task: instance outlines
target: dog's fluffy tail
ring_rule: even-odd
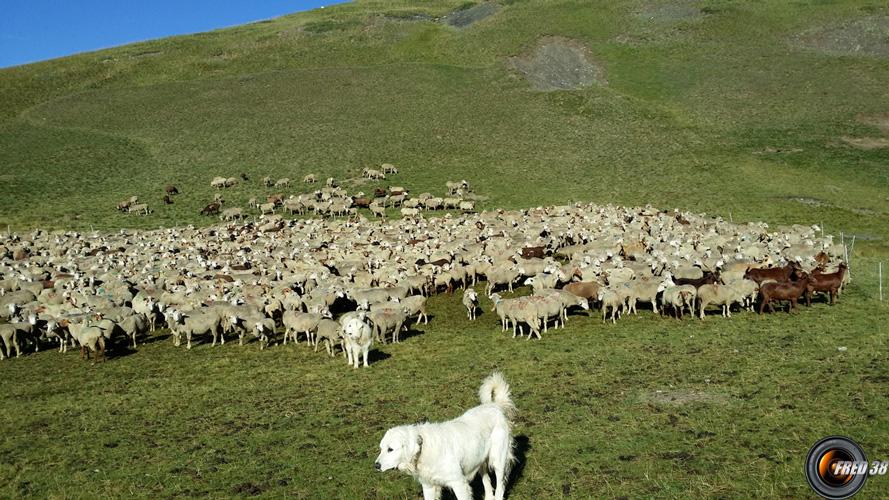
[[[515,407],[510,396],[510,387],[501,373],[495,371],[484,380],[479,390],[479,396],[482,404],[493,403],[497,404],[506,415],[511,418],[515,412]]]

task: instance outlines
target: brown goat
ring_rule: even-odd
[[[806,273],[800,272],[800,277],[797,281],[775,282],[769,282],[762,285],[760,289],[760,295],[761,301],[759,310],[759,314],[762,314],[765,306],[768,305],[770,312],[774,313],[773,301],[782,300],[790,301],[790,305],[788,312],[795,310],[797,302],[800,296],[805,295],[809,300],[808,290],[811,283],[810,277]]]
[[[526,247],[522,248],[521,253],[521,257],[525,259],[538,258],[544,258],[547,249],[543,246],[536,246],[534,247]]]
[[[719,275],[711,272],[707,272],[700,278],[695,279],[689,278],[673,278],[675,285],[691,285],[698,288],[706,284],[715,284],[719,282]]]
[[[846,263],[841,263],[836,272],[827,274],[815,272],[811,275],[811,280],[807,292],[807,300],[811,303],[812,294],[816,292],[826,292],[829,296],[831,306],[835,304],[838,292],[843,283],[847,267]]]
[[[778,282],[785,282],[790,280],[795,270],[799,273],[800,269],[799,265],[794,262],[791,262],[783,267],[777,268],[768,268],[764,269],[758,268],[748,268],[744,275],[744,279],[749,279],[754,281],[758,284],[760,284],[765,280],[774,280]]]
[[[200,215],[218,215],[220,210],[221,205],[217,201],[212,203],[208,204],[205,208],[201,210]]]

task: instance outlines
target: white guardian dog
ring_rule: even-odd
[[[422,485],[425,500],[438,500],[443,487],[451,488],[458,500],[468,500],[472,498],[472,491],[469,483],[477,474],[481,473],[486,499],[504,499],[506,482],[513,460],[512,417],[515,411],[508,384],[500,372],[494,372],[484,380],[479,390],[481,404],[465,412],[461,417],[445,422],[397,426],[387,431],[380,444],[380,453],[375,462],[375,469],[382,471],[397,469],[413,475]],[[496,494],[493,489],[489,472],[493,472],[496,477]]]

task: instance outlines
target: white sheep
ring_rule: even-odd
[[[475,290],[471,289],[465,289],[463,292],[462,303],[467,310],[468,320],[476,320],[476,313],[478,306],[478,296]]]
[[[314,344],[314,351],[317,352],[318,344],[323,341],[329,355],[334,357],[333,348],[333,344],[341,339],[342,327],[340,323],[331,319],[327,319],[325,318],[320,321],[316,329],[316,334]]]
[[[671,306],[674,312],[674,317],[681,319],[685,309],[688,308],[693,317],[695,314],[695,305],[697,294],[697,290],[695,286],[691,285],[681,285],[677,286],[665,286],[662,292],[661,303],[661,312],[666,314],[666,306]]]
[[[144,203],[132,205],[127,209],[127,213],[136,213],[146,215],[150,213],[148,205]]]
[[[294,343],[298,343],[297,333],[305,333],[308,342],[312,344],[313,338],[312,334],[316,329],[318,325],[324,317],[321,313],[305,313],[291,310],[285,312],[282,318],[282,322],[285,328],[284,337],[284,345],[286,345],[288,338],[291,338]]]
[[[216,314],[197,311],[191,311],[184,313],[176,309],[172,313],[172,323],[169,325],[174,337],[174,345],[178,346],[181,345],[181,336],[184,334],[187,340],[187,349],[191,350],[192,344],[192,336],[210,334],[213,338],[212,346],[216,345],[217,339],[220,335],[221,331],[221,322],[219,316]],[[222,346],[226,342],[222,334],[221,339]]]
[[[411,317],[417,314],[417,323],[422,319],[424,324],[428,324],[428,316],[426,310],[426,297],[422,296],[409,296],[407,297],[401,297],[399,301],[400,305],[405,311],[408,317]]]
[[[597,300],[601,303],[602,311],[603,323],[606,323],[606,316],[610,307],[611,311],[611,317],[612,323],[616,323],[616,317],[620,317],[620,309],[625,308],[625,302],[621,294],[620,294],[614,290],[606,288],[600,288],[598,293]]]
[[[259,209],[262,215],[270,214],[274,214],[276,206],[275,203],[264,203],[259,205]]]

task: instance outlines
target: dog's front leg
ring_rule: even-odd
[[[422,484],[424,500],[439,500],[441,493],[441,487],[432,485]]]

